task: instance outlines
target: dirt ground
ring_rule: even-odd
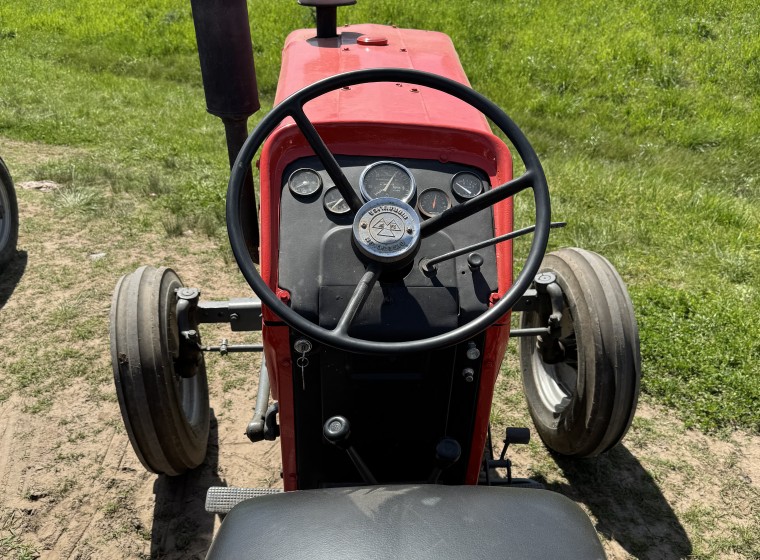
[[[241,390],[223,416],[213,418],[207,461],[197,471],[175,479],[156,476],[146,472],[133,453],[116,406],[69,406],[73,402],[82,402],[84,390],[74,385],[62,394],[54,407],[45,416],[22,414],[20,399],[13,397],[0,406],[0,476],[3,523],[39,552],[41,558],[203,558],[220,520],[204,511],[205,490],[211,485],[276,486],[279,482],[279,450],[276,444],[262,443],[255,449],[243,436],[244,421],[250,414],[249,401]]]
[[[130,448],[112,386],[107,325],[111,292],[119,276],[141,264],[174,265],[186,282],[204,289],[204,299],[238,298],[248,294],[233,266],[224,263],[216,246],[206,238],[187,233],[180,243],[169,242],[159,231],[102,235],[103,222],[94,219],[86,225],[75,215],[59,214],[46,198],[55,194],[28,191],[18,194],[23,223],[19,257],[0,277],[0,557],[56,559],[121,558],[203,558],[221,519],[204,511],[205,490],[212,485],[279,487],[279,443],[249,443],[243,433],[253,406],[258,357],[241,355],[208,358],[213,413],[208,458],[198,470],[173,479],[146,473]],[[571,462],[550,456],[537,441],[512,452],[516,476],[531,476],[580,503],[591,516],[610,558],[760,558],[760,438],[739,432],[714,438],[688,429],[669,411],[645,400],[624,444],[594,461]],[[494,434],[507,425],[529,425],[516,374],[505,373],[498,386]],[[202,331],[207,341],[223,336]]]
[[[175,479],[146,473],[130,448],[116,403],[97,404],[86,401],[87,390],[76,384],[60,393],[53,407],[46,415],[24,413],[22,398],[14,396],[0,405],[0,517],[2,528],[39,553],[41,559],[134,558],[203,558],[221,521],[204,510],[205,489],[213,485],[280,487],[278,443],[264,442],[252,445],[242,433],[251,411],[250,389],[226,391],[221,404],[217,387],[207,461],[198,470]],[[625,444],[594,465],[559,464],[559,470],[544,478],[550,488],[563,492],[581,503],[593,519],[611,559],[646,558],[685,558],[693,552],[693,539],[721,538],[722,526],[703,527],[703,534],[688,532],[678,517],[709,514],[710,509],[720,509],[723,524],[747,519],[746,531],[757,531],[750,518],[757,513],[760,472],[760,441],[739,435],[722,442],[685,430],[663,410],[645,404],[638,415],[657,424],[668,435],[651,440],[646,429],[635,428]],[[513,455],[517,473],[543,478],[529,468],[536,461],[528,450]],[[725,475],[739,485],[726,493]],[[725,551],[720,558],[742,558]]]

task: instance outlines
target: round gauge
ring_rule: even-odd
[[[322,181],[321,177],[315,170],[308,168],[303,168],[295,171],[291,174],[288,183],[290,189],[293,194],[297,196],[304,197],[310,196],[318,192],[322,185]]]
[[[472,172],[460,172],[453,176],[451,183],[452,191],[461,198],[466,199],[470,199],[475,197],[483,191],[483,184],[480,178]]]
[[[389,197],[408,202],[412,199],[415,193],[416,187],[414,178],[409,170],[401,164],[390,161],[380,161],[368,166],[363,172],[360,179],[360,190],[366,201],[382,197]]]
[[[345,201],[337,187],[333,187],[326,191],[323,200],[324,208],[329,212],[339,215],[345,214],[349,212],[350,208],[346,201]]]
[[[451,207],[451,201],[449,197],[443,190],[436,188],[430,188],[421,192],[418,198],[417,205],[419,212],[424,216],[429,218],[439,215]]]

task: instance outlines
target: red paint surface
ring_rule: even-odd
[[[475,166],[488,174],[492,185],[500,185],[512,178],[511,156],[507,148],[491,131],[485,118],[471,106],[442,92],[408,83],[372,83],[334,91],[306,104],[304,109],[333,154],[405,158],[433,159]],[[314,39],[314,30],[298,30],[291,33],[285,43],[276,103],[309,84],[336,74],[365,68],[394,67],[420,70],[437,74],[470,85],[451,41],[445,34],[375,25],[359,25],[339,28],[340,38]],[[271,288],[277,290],[280,188],[282,174],[288,163],[313,153],[291,119],[286,119],[269,137],[263,147],[260,166],[261,218],[261,275]],[[280,320],[265,307],[263,337],[274,398],[279,399],[284,484],[286,490],[297,489],[292,376],[288,328],[272,325]],[[487,332],[485,354],[471,453],[467,460],[467,483],[476,484],[486,436],[494,385],[509,335],[508,315],[504,326],[493,326]],[[512,282],[512,243],[501,243],[496,248],[499,292],[503,294]],[[512,231],[512,200],[505,200],[494,207],[495,234],[499,235]],[[389,43],[384,46],[356,44],[359,36],[384,37]]]

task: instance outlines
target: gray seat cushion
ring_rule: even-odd
[[[588,517],[573,501],[553,492],[531,489],[435,485],[343,488],[299,491],[254,498],[240,503],[227,515],[207,556],[207,560],[236,559],[318,560],[433,559],[437,560],[514,559],[523,560],[561,558],[567,560],[604,559],[605,555]]]

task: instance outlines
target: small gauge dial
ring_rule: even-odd
[[[322,185],[322,181],[321,177],[315,170],[307,168],[303,168],[295,171],[291,174],[288,183],[290,189],[293,194],[300,197],[308,197],[318,192]]]
[[[338,215],[346,214],[351,210],[348,204],[344,199],[337,187],[333,187],[326,191],[323,200],[324,208],[329,212]]]
[[[443,190],[436,188],[430,188],[421,192],[418,198],[417,206],[420,213],[424,216],[429,218],[439,215],[451,207],[451,201],[448,195]]]
[[[360,188],[362,195],[367,201],[382,197],[390,197],[399,199],[408,203],[414,196],[416,189],[415,181],[411,172],[404,166],[398,163],[390,161],[380,161],[368,166],[363,172],[360,179]]]
[[[460,172],[453,176],[451,183],[452,191],[459,197],[463,199],[470,199],[475,197],[483,191],[483,184],[480,178],[472,172]]]

